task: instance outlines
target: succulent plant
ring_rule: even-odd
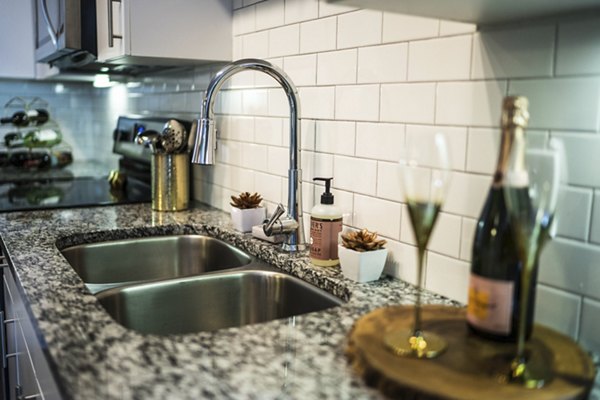
[[[234,207],[241,209],[250,209],[259,207],[262,200],[261,195],[257,193],[251,194],[248,192],[243,192],[236,196],[231,196],[232,201],[230,204]]]
[[[377,239],[377,232],[371,232],[366,229],[363,229],[359,231],[352,231],[346,234],[342,234],[342,245],[347,248],[360,252],[375,251],[383,248],[383,246],[387,243],[386,240],[381,239]]]

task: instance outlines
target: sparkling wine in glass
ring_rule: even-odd
[[[422,330],[421,309],[421,288],[423,284],[423,265],[426,248],[443,202],[447,190],[450,173],[448,149],[444,136],[438,133],[433,135],[420,137],[419,140],[407,145],[400,162],[401,176],[401,184],[407,204],[409,217],[414,233],[418,251],[417,290],[416,303],[414,309],[414,324],[412,329],[391,331],[384,336],[384,344],[397,355],[421,358],[432,358],[442,353],[447,346],[444,339],[433,333]]]
[[[510,364],[510,370],[505,376],[509,382],[515,382],[530,388],[540,388],[552,378],[549,367],[532,349],[526,349],[526,327],[529,293],[535,284],[535,270],[541,249],[550,237],[550,229],[558,200],[560,180],[565,176],[564,153],[560,140],[552,139],[548,148],[537,148],[520,151],[517,147],[511,156],[510,166],[507,176],[508,183],[505,188],[505,197],[516,241],[517,253],[521,263],[521,283],[520,304],[518,320],[518,333],[516,354]]]

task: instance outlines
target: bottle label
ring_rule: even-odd
[[[310,257],[315,259],[324,260],[334,260],[338,259],[338,235],[342,230],[342,218],[334,219],[323,219],[311,217],[310,236],[311,240],[310,247]]]
[[[471,273],[470,277],[468,307],[467,308],[467,319],[471,325],[494,334],[507,335],[511,333],[511,318],[514,287],[514,282],[510,281],[496,280],[485,278]]]

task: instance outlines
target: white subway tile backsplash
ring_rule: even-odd
[[[448,155],[450,160],[450,168],[456,170],[464,170],[466,154],[467,133],[466,128],[443,126],[406,125],[406,146],[416,146],[425,149],[433,142],[433,136],[439,133],[442,134],[445,139],[448,151]],[[431,156],[432,151],[425,151],[421,160],[422,165],[436,167],[440,167]]]
[[[462,219],[461,238],[460,255],[460,259],[471,262],[472,253],[472,249],[475,235],[475,231],[477,226],[477,219],[465,218]]]
[[[598,289],[600,286],[600,268],[598,268],[598,261],[600,258],[600,247],[560,238],[556,238],[545,245],[541,253],[539,264],[539,282],[569,291],[582,294],[585,296],[598,297]]]
[[[302,180],[309,182],[316,177],[333,177],[333,156],[330,154],[316,153],[307,151],[303,151],[301,155],[302,157]]]
[[[338,16],[338,22],[337,33],[338,37],[337,48],[343,48],[363,46],[381,43],[382,31],[382,12],[373,10],[360,10]]]
[[[556,75],[600,74],[600,19],[596,17],[588,20],[582,20],[562,22],[558,26],[558,39],[556,63]]]
[[[451,178],[447,194],[442,209],[447,212],[473,218],[478,218],[491,184],[491,178],[486,176],[474,175],[456,172],[453,172]]]
[[[256,30],[263,30],[280,26],[284,24],[284,0],[269,0],[271,1],[262,2],[256,5]]]
[[[317,66],[317,85],[348,84],[356,83],[357,57],[357,50],[354,49],[321,53],[318,55]]]
[[[392,202],[372,197],[355,194],[354,199],[355,214],[354,215],[354,224],[358,229],[366,228],[371,231],[375,231],[380,235],[399,240],[399,230],[398,228],[401,216],[401,208],[400,203]]]
[[[404,144],[405,136],[405,126],[401,124],[377,123],[362,123],[357,123],[356,140],[356,155],[360,157],[391,161],[399,161],[400,157],[400,150]]]
[[[280,88],[280,84],[271,76],[263,72],[256,71],[254,72],[255,86],[257,87],[276,88]],[[282,69],[283,69],[283,58],[271,58],[267,59],[270,63]]]
[[[400,82],[406,80],[407,73],[408,45],[404,43],[399,44],[383,45],[359,48],[358,51],[358,74],[357,79],[358,83]]]
[[[275,146],[282,146],[283,126],[283,119],[279,118],[261,117],[256,117],[254,120],[255,127],[254,132],[255,143],[264,144]]]
[[[255,11],[255,7],[247,7],[245,8],[238,9],[233,12],[232,30],[234,35],[238,35],[248,33],[254,31],[256,26],[255,19],[256,12]]]
[[[255,172],[255,191],[261,194],[264,199],[273,203],[283,203],[286,199],[283,198],[282,193],[283,183],[283,179],[279,176],[269,174],[260,172]]]
[[[412,284],[417,284],[417,251],[416,247],[392,240],[388,240],[386,246],[388,249],[388,257],[384,271],[385,274],[401,279]]]
[[[223,133],[226,133],[225,137],[232,140],[251,142],[254,140],[254,118],[252,117],[233,116],[228,118],[228,121],[224,120],[223,128]],[[230,132],[225,132],[226,129]]]
[[[242,110],[244,114],[251,115],[259,115],[264,116],[268,115],[268,89],[248,89],[242,91]]]
[[[318,18],[319,1],[317,0],[285,0],[285,23],[287,24]]]
[[[242,143],[241,147],[242,155],[242,161],[241,166],[248,169],[253,169],[258,171],[262,171],[266,172],[268,170],[267,165],[268,158],[267,155],[267,146],[263,145],[248,143]]]
[[[355,122],[333,121],[317,121],[315,138],[316,142],[315,147],[316,151],[350,156],[354,155],[356,124]]]
[[[560,236],[585,241],[588,237],[591,214],[593,193],[591,189],[585,189],[573,187],[564,187],[561,191],[561,198],[556,210],[554,223],[556,226],[556,233]]]
[[[317,54],[306,55],[290,57],[284,58],[284,70],[297,87],[302,86],[313,86],[316,84],[317,68]]]
[[[528,97],[530,118],[529,123],[530,128],[541,128],[571,130],[580,130],[597,131],[599,126],[600,102],[600,77],[590,77],[588,78],[565,78],[522,80],[510,81],[509,94],[520,94]]]
[[[480,82],[447,82],[439,83],[437,89],[436,114],[436,123],[440,124],[455,125],[480,126],[498,126],[500,121],[500,116],[502,100],[506,93],[507,84],[503,81],[484,81]]]
[[[336,17],[331,17],[323,19],[301,23],[300,28],[300,52],[303,53],[317,52],[333,50],[336,48],[337,38],[337,21]]]
[[[221,162],[227,164],[241,166],[242,164],[242,143],[234,141],[224,140],[219,140],[217,147],[217,159]]]
[[[346,120],[369,121],[377,121],[379,118],[379,85],[356,85],[354,86],[340,86],[336,87],[335,100],[335,115],[337,119]]]
[[[587,349],[595,352],[596,353],[600,353],[600,335],[597,333],[600,332],[600,301],[589,299],[584,299],[581,319],[580,344]]]
[[[299,53],[299,40],[300,31],[298,23],[270,30],[269,33],[269,57],[276,57],[290,55],[295,55]]]
[[[357,158],[338,156],[334,156],[334,171],[333,175],[335,179],[333,187],[340,189],[370,195],[375,195],[376,189],[377,161],[368,160]]]
[[[488,79],[551,76],[553,71],[555,29],[553,25],[547,25],[509,29],[484,31],[474,34],[472,78],[477,79]]]
[[[267,167],[266,172],[274,175],[278,175],[283,177],[287,177],[288,173],[289,165],[289,149],[284,147],[279,147],[267,146]],[[302,162],[302,166],[304,169],[304,162]]]
[[[443,256],[433,252],[429,251],[427,255],[427,264],[425,282],[425,288],[434,292],[438,293],[465,304],[467,303],[468,285],[470,269],[469,263]]]
[[[404,197],[400,180],[400,165],[397,163],[379,161],[377,164],[377,197],[397,201],[403,201]]]
[[[269,57],[269,36],[268,31],[263,31],[261,32],[253,33],[242,36],[242,53],[244,58],[264,58]]]
[[[284,91],[281,87],[276,89],[268,89],[268,115],[274,117],[289,117],[290,113],[289,103]],[[300,102],[302,105],[302,98],[300,98]]]
[[[300,114],[302,118],[329,119],[333,119],[334,115],[335,99],[335,87],[304,87],[299,89],[299,94],[301,103]]]
[[[470,61],[472,38],[471,34],[470,35],[457,36],[410,42],[409,47],[408,70],[408,81],[427,81],[460,80],[468,79],[470,72]],[[440,67],[440,60],[443,60],[443,68]]]
[[[592,212],[591,226],[590,241],[596,244],[600,244],[600,191],[596,190],[594,193],[594,196]]]
[[[335,3],[331,3],[326,0],[320,0],[319,7],[319,16],[320,18],[338,14],[356,10],[358,7],[342,5]]]
[[[470,128],[468,134],[467,156],[466,163],[466,171],[485,174],[492,174],[496,167],[500,143],[500,129],[476,128]]]
[[[543,285],[538,285],[536,289],[535,318],[535,322],[548,326],[574,339],[578,337],[579,318],[581,311],[581,297]]]
[[[458,259],[460,251],[461,229],[461,217],[441,212],[438,216],[436,223],[433,229],[428,249],[432,251]]]
[[[394,42],[437,37],[439,30],[439,19],[426,18],[388,12],[384,12],[383,19],[383,42]]]
[[[435,114],[435,89],[436,85],[432,83],[403,83],[399,84],[385,84],[381,85],[381,95],[380,120],[384,122],[425,123],[433,123]]]
[[[600,187],[600,174],[597,173],[600,167],[600,159],[597,154],[600,154],[600,136],[587,134],[561,133],[553,133],[552,137],[559,138],[563,143],[566,155],[566,164],[569,183],[577,185]]]

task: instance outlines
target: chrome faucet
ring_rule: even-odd
[[[288,76],[279,68],[266,61],[258,59],[243,59],[228,64],[217,73],[208,86],[202,105],[201,118],[197,120],[191,162],[196,164],[211,165],[215,163],[216,143],[216,136],[213,107],[216,95],[226,80],[237,73],[246,70],[255,70],[263,72],[274,78],[283,88],[288,99],[290,108],[290,136],[288,182],[288,206],[287,215],[284,216],[285,209],[280,203],[269,221],[262,226],[267,237],[276,234],[287,234],[287,239],[283,246],[284,250],[294,252],[306,249],[301,206],[302,194],[301,188],[302,184],[300,162],[300,137],[299,110],[300,104],[296,87]]]

